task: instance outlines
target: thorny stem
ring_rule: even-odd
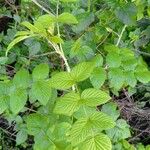
[[[125,30],[127,26],[128,25],[124,25],[124,26],[119,36],[116,46],[119,46],[121,39]]]

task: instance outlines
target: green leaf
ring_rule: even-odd
[[[92,61],[95,65],[95,67],[99,67],[103,65],[103,58],[101,54],[97,54],[92,60]]]
[[[42,80],[38,81],[37,81],[33,83],[31,91],[31,94],[33,98],[38,100],[42,105],[46,105],[50,99],[52,90],[51,91],[51,87],[48,81]]]
[[[33,80],[35,81],[47,78],[49,75],[49,66],[46,64],[41,64],[37,65],[34,69],[32,73]]]
[[[49,120],[47,116],[39,114],[35,113],[37,114],[31,114],[28,116],[27,117],[26,124],[27,122],[27,130],[28,134],[32,135],[36,135],[40,133],[42,131],[48,130],[47,129],[47,128],[49,125]]]
[[[116,89],[117,90],[118,90],[123,86],[125,79],[123,72],[120,68],[112,68],[112,70],[111,68],[108,74],[108,75],[110,82],[110,86]]]
[[[138,83],[137,82],[134,72],[128,71],[124,72],[124,74],[126,83],[132,87],[136,87],[134,86]]]
[[[131,135],[130,131],[129,126],[126,122],[125,120],[121,119],[120,119],[116,121],[116,127],[112,129],[107,130],[106,132],[109,137],[115,142],[119,141],[123,139],[125,139],[131,137]]]
[[[70,116],[76,111],[78,110],[80,105],[79,106],[80,96],[78,93],[70,92],[72,93],[69,93],[65,95],[57,100],[56,105],[54,109],[54,113],[67,115]]]
[[[94,23],[95,18],[94,13],[90,12],[85,12],[77,15],[77,19],[79,23],[73,27],[73,31],[78,34],[82,32],[90,26],[90,23],[91,25],[93,21]]]
[[[58,36],[54,36],[49,38],[50,40],[51,41],[57,44],[58,43],[63,43],[63,40]]]
[[[70,135],[71,141],[73,145],[76,145],[84,141],[91,135],[95,132],[97,128],[98,132],[103,130],[112,128],[116,125],[115,124],[111,118],[105,114],[101,112],[96,112],[91,115],[87,117],[78,119],[73,125],[71,131],[70,130]]]
[[[150,81],[150,71],[137,71],[136,70],[135,75],[137,79],[138,80],[143,83],[149,83]]]
[[[74,86],[75,82],[72,78],[70,73],[66,72],[61,72],[59,73],[58,73],[52,76],[52,77],[49,81],[49,82],[53,88],[60,89],[60,90],[64,90],[70,88],[73,84]]]
[[[67,94],[62,97],[61,97],[57,100],[56,105],[54,109],[54,112],[58,114],[62,114],[70,116],[79,109],[80,106],[85,105],[93,107],[99,106],[98,105],[106,103],[107,101],[111,99],[109,95],[106,93],[102,91],[94,89],[87,89],[82,92],[81,96],[77,93],[72,92]]]
[[[80,44],[78,41],[80,40],[77,40],[77,43],[76,41],[72,49],[71,50],[70,54],[71,58],[75,57],[76,55],[77,61],[78,59],[80,63],[81,62],[86,61],[90,59],[94,56],[94,52],[93,51],[89,46],[85,45],[80,45],[82,46],[76,44]]]
[[[109,103],[108,103],[102,106],[102,107],[101,111],[105,113],[110,116],[111,116],[111,117],[115,122],[117,119],[120,115],[119,109],[118,111],[117,108],[117,104],[113,103],[115,102],[111,102]]]
[[[6,57],[8,53],[11,48],[18,43],[26,39],[34,36],[35,35],[30,35],[28,36],[20,36],[14,39],[8,46],[6,52]]]
[[[67,140],[67,136],[66,136],[68,133],[71,127],[72,126],[68,123],[66,122],[62,122],[60,123],[55,125],[55,129],[54,129],[53,133],[57,141],[59,140],[60,142],[60,140],[63,141]]]
[[[77,24],[78,22],[76,18],[74,18],[76,17],[69,13],[63,13],[59,15],[57,21],[58,19],[58,22],[69,24]]]
[[[25,142],[26,141],[28,136],[27,137],[27,132],[23,130],[22,130],[18,132],[16,136],[16,144],[19,145]]]
[[[107,55],[106,59],[106,63],[107,63],[109,67],[117,68],[118,67],[121,65],[121,58],[119,54],[114,52],[109,52]]]
[[[81,100],[85,100],[84,101],[87,106],[92,106],[92,107],[100,105],[105,103],[111,99],[109,95],[107,93],[97,89],[91,88],[87,89],[86,89],[82,92],[81,96]]]
[[[55,17],[49,14],[45,14],[47,15],[43,15],[38,18],[34,23],[34,26],[38,28],[40,23],[43,27],[43,28],[48,29],[50,26],[50,28],[54,28],[53,25],[54,27]]]
[[[2,114],[8,107],[9,96],[1,95],[0,96],[0,114]]]
[[[109,53],[118,53],[119,55],[120,51],[120,50],[117,46],[113,45],[107,45],[104,47],[105,51],[107,51]]]
[[[8,59],[8,57],[0,57],[0,65],[3,65],[7,63]]]
[[[20,36],[27,36],[31,34],[31,32],[29,31],[18,31],[15,35],[15,37]]]
[[[122,65],[125,70],[130,71],[135,70],[136,66],[137,66],[137,62],[135,58],[131,59],[127,59],[127,60],[122,62]]]
[[[20,24],[24,26],[25,26],[25,27],[34,33],[35,31],[35,33],[39,33],[39,31],[35,26],[30,23],[26,21],[25,21]]]
[[[11,111],[15,114],[19,113],[24,107],[26,103],[28,95],[27,97],[27,91],[23,89],[19,89],[21,88],[17,89],[12,93],[11,92],[10,99],[10,105]]]
[[[134,3],[127,3],[123,5],[120,6],[122,7],[117,8],[115,13],[117,17],[118,17],[120,21],[127,25],[135,25],[136,21],[136,17],[137,11],[136,7]]]
[[[110,140],[108,136],[102,133],[99,133],[99,134],[92,136],[84,142],[81,144],[83,145],[81,149],[84,150],[110,150],[112,149],[112,145]]]
[[[93,128],[98,128],[100,130],[104,130],[112,128],[115,126],[115,122],[113,121],[111,117],[101,112],[96,112],[92,114],[89,119],[91,120],[89,120],[92,124]]]
[[[82,81],[90,77],[91,74],[94,68],[93,63],[89,62],[83,62],[79,64],[72,69],[71,74],[71,75],[73,79],[73,81],[78,82]]]
[[[54,140],[51,134],[53,134],[49,131],[45,132],[47,131],[43,132],[41,132],[37,135],[36,135],[34,139],[35,143],[34,146],[34,150],[57,150],[57,147],[55,145]]]
[[[101,67],[97,68],[95,68],[90,77],[90,80],[94,88],[99,89],[104,83],[106,79],[106,74],[105,70]]]
[[[23,88],[27,88],[29,86],[30,80],[30,76],[28,71],[24,69],[22,69],[16,73],[13,79],[13,84],[18,88],[19,87]]]

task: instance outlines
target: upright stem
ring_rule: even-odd
[[[119,36],[116,46],[119,46],[121,39],[125,30],[127,26],[128,25],[124,25],[124,26]]]
[[[60,55],[64,62],[66,67],[66,69],[69,73],[71,70],[71,69],[68,63],[67,58],[66,58],[63,50],[62,47],[61,42],[59,45],[54,43],[47,39],[49,44],[52,45],[52,46],[56,52],[56,53]],[[53,16],[55,16],[53,14],[37,2],[37,0],[32,0],[32,2],[33,2],[43,10],[49,14]],[[59,14],[58,10],[59,12],[59,0],[57,2],[56,12],[56,16],[57,18]],[[57,24],[57,33],[60,38],[60,35],[61,37],[60,32],[58,21]],[[74,91],[75,91],[75,87],[73,84],[72,89]]]
[[[88,0],[88,12],[90,12],[91,6],[91,0]]]
[[[70,72],[71,70],[67,60],[65,56],[62,48],[62,44],[60,42],[59,46],[60,50],[60,54],[64,61],[67,71]],[[56,16],[57,18],[59,14],[58,10],[59,12],[59,0],[58,0],[57,5],[56,12]],[[59,38],[60,36],[60,31],[58,21],[57,23],[57,31]]]
[[[61,42],[59,45],[59,51],[61,56],[64,61],[67,71],[70,72],[71,70],[71,69],[68,62],[66,57],[65,56],[62,46]],[[58,10],[59,12],[59,0],[57,2],[56,15],[57,18],[59,14]],[[60,30],[58,22],[57,23],[57,31],[59,38],[61,35],[60,34]],[[72,89],[74,91],[75,91],[75,87],[73,84]]]

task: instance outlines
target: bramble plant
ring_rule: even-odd
[[[34,136],[34,150],[105,150],[134,149],[134,146],[129,144],[125,139],[131,136],[129,126],[124,119],[119,118],[120,114],[116,105],[112,102],[108,102],[112,99],[110,94],[118,95],[122,89],[126,89],[130,90],[134,89],[138,82],[145,84],[149,83],[150,79],[150,73],[147,65],[141,56],[135,54],[132,48],[124,45],[120,46],[123,35],[127,28],[135,24],[136,16],[140,17],[140,11],[137,15],[136,6],[133,2],[126,3],[125,1],[111,1],[107,0],[107,4],[113,8],[117,7],[114,15],[124,24],[119,35],[116,33],[110,27],[106,27],[105,32],[110,32],[116,35],[117,34],[117,38],[113,45],[111,41],[103,45],[103,52],[98,53],[92,49],[88,43],[87,37],[91,35],[93,43],[95,43],[97,50],[103,43],[98,43],[102,38],[104,34],[97,30],[99,26],[98,22],[94,27],[89,27],[89,31],[81,32],[86,28],[94,21],[94,11],[90,14],[92,6],[92,1],[88,0],[88,11],[78,17],[77,13],[68,12],[69,8],[62,9],[65,4],[67,4],[74,8],[78,0],[60,0],[52,2],[56,7],[56,14],[52,13],[35,0],[31,0],[47,13],[40,16],[32,23],[25,21],[21,22],[22,30],[17,32],[14,39],[8,46],[5,53],[5,57],[1,57],[1,62],[7,63],[10,54],[21,41],[26,41],[30,39],[35,40],[40,40],[48,45],[50,50],[49,55],[54,54],[64,63],[63,67],[53,70],[51,66],[47,63],[40,63],[30,70],[27,66],[23,66],[16,73],[13,78],[7,78],[0,82],[0,114],[4,113],[7,117],[11,116],[16,123],[15,127],[18,132],[16,138],[17,145],[23,144],[27,139],[29,135]],[[64,29],[66,26],[80,36],[73,41],[68,41],[65,34]],[[36,108],[33,112],[20,118],[19,114],[26,113],[28,109],[27,106],[28,102]],[[100,14],[96,12],[98,19],[102,18],[107,25],[104,14]],[[125,6],[121,7],[122,3]],[[67,47],[67,42],[70,45]],[[85,17],[87,20],[82,19]],[[135,40],[132,35],[133,41]]]

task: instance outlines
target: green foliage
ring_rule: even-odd
[[[144,22],[140,20],[149,18],[150,14],[149,10],[150,6],[149,2],[145,0],[132,1],[114,0],[92,0],[85,0],[35,1],[32,2],[23,0],[21,6],[22,11],[17,11],[13,17],[15,22],[12,29],[7,30],[7,35],[0,34],[0,114],[8,120],[10,124],[13,123],[16,136],[16,145],[17,149],[21,148],[39,150],[143,150],[148,150],[150,146],[145,146],[141,144],[133,145],[127,141],[132,135],[130,127],[121,115],[115,100],[123,97],[119,94],[126,91],[128,96],[130,96],[131,90],[135,91],[139,84],[143,87],[150,84],[150,76],[149,65],[145,62],[149,56],[149,26],[148,21]],[[28,144],[33,137],[33,142],[30,148]],[[37,9],[38,5],[42,11]],[[12,147],[6,149],[12,149]]]

